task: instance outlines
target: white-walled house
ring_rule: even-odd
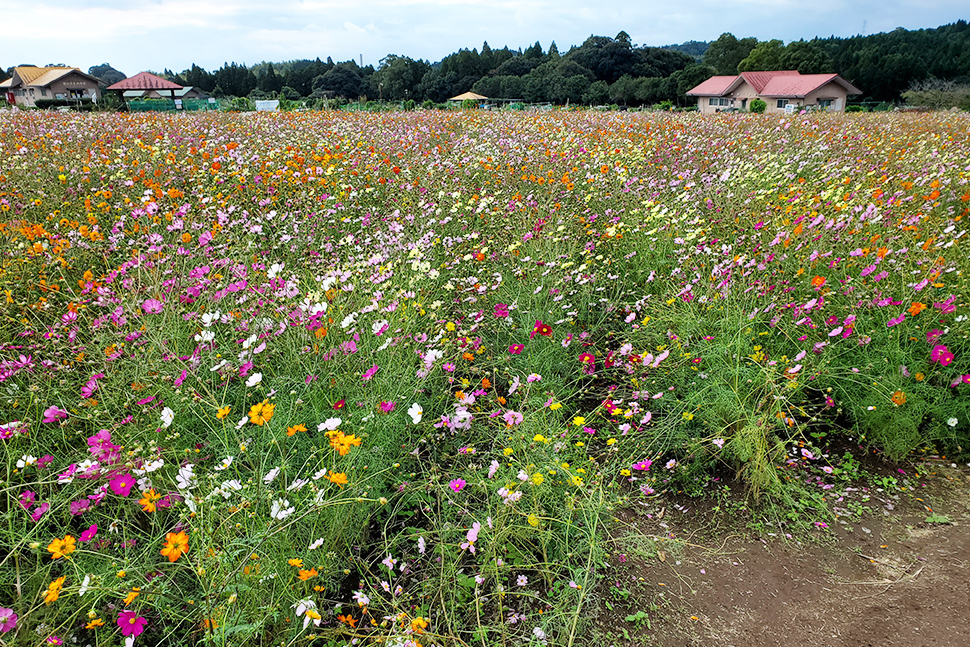
[[[840,112],[844,111],[848,95],[862,94],[861,90],[836,74],[819,74],[803,75],[794,70],[745,72],[735,76],[714,76],[688,91],[686,95],[698,97],[698,110],[703,113],[712,113],[730,109],[749,110],[751,101],[758,98],[767,103],[766,112],[785,112],[788,105],[797,108],[811,107]]]

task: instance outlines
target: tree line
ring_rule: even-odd
[[[694,105],[695,100],[686,96],[687,91],[713,75],[732,75],[745,71],[795,69],[804,74],[836,72],[865,92],[858,100],[897,101],[910,86],[933,78],[959,86],[970,85],[970,27],[964,19],[935,29],[904,30],[844,38],[833,37],[794,41],[786,45],[780,40],[760,41],[754,37],[739,38],[728,32],[711,42],[695,41],[660,47],[635,45],[625,31],[611,37],[593,35],[562,54],[554,41],[546,51],[538,42],[525,49],[492,49],[486,41],[480,49],[462,49],[435,63],[390,53],[376,67],[349,60],[335,63],[331,58],[262,63],[251,66],[229,61],[212,73],[195,64],[179,73],[166,68],[160,75],[182,85],[195,86],[215,96],[360,99],[441,103],[468,90],[492,98],[538,103],[598,105],[608,103],[631,105],[656,104]],[[125,76],[107,64],[90,68],[89,73],[111,84]],[[0,73],[0,81],[11,74],[12,68]]]

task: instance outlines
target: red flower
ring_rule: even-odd
[[[333,408],[334,410],[338,410],[344,408],[345,406],[345,401],[346,400],[342,399],[333,404]]]
[[[535,323],[534,328],[530,335],[530,339],[533,338],[537,334],[545,336],[552,336],[552,330],[549,325],[537,320]]]

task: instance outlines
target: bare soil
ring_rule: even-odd
[[[617,646],[700,647],[825,646],[870,647],[970,646],[970,470],[936,458],[910,468],[908,489],[888,491],[875,487],[844,488],[826,493],[836,518],[806,534],[792,538],[766,520],[759,520],[736,494],[718,499],[662,499],[637,503],[617,517],[611,579],[600,583],[596,596],[600,605],[593,634],[598,644]]]

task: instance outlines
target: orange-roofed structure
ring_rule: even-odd
[[[844,112],[848,95],[862,94],[861,90],[836,74],[817,74],[803,75],[795,70],[744,72],[736,76],[714,76],[688,91],[686,95],[698,97],[698,107],[701,113],[712,113],[727,110],[748,110],[753,99],[761,99],[767,103],[767,112],[782,112],[811,107],[831,111]]]

